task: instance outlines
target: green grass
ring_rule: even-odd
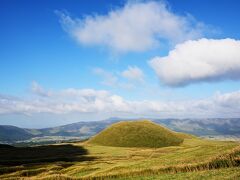
[[[118,147],[98,145],[86,142],[43,146],[15,148],[8,146],[0,146],[0,179],[34,179],[57,180],[83,179],[87,180],[94,179],[117,179],[121,180],[156,179],[230,179],[240,179],[240,146],[239,142],[205,140],[189,135],[171,132],[184,138],[183,142],[176,146],[171,146],[158,148],[140,147]]]
[[[125,121],[114,124],[104,130],[89,140],[89,144],[94,144],[107,146],[122,147],[152,147],[156,148],[161,147],[172,146],[181,144],[183,141],[183,134],[178,134],[174,132],[170,131],[170,130],[152,122],[147,120],[141,121]]]
[[[26,164],[18,165],[0,165],[0,179],[20,178],[53,179],[110,179],[114,178],[119,179],[139,179],[140,176],[143,179],[176,179],[193,178],[197,176],[207,179],[211,179],[211,177],[220,177],[217,179],[222,179],[232,177],[239,177],[239,166],[240,150],[239,143],[235,142],[231,142],[213,141],[194,138],[188,138],[179,146],[174,146],[159,148],[140,148],[118,147],[102,146],[83,143],[75,143],[70,146],[70,149],[66,148],[62,148],[61,156],[64,156],[69,159],[57,159],[59,151],[54,151],[59,148],[52,146],[48,147],[49,152],[56,152],[54,160],[52,159],[54,155],[50,153],[46,154],[45,159],[49,158],[51,161],[45,161],[41,160],[38,162],[34,161],[32,162],[24,160],[22,161]],[[33,159],[41,159],[43,152],[36,158],[37,154],[33,152],[24,158]],[[88,153],[80,154],[76,153],[78,146],[80,150],[83,148]],[[8,159],[12,161],[12,153],[10,157],[5,151],[5,161]],[[81,155],[90,159],[81,160]],[[73,161],[69,162],[71,158]],[[73,157],[77,158],[74,160]]]

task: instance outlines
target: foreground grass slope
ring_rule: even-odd
[[[78,162],[87,160],[88,162],[92,159],[91,157],[87,157],[88,151],[84,148],[80,146],[76,146],[69,144],[62,144],[58,145],[48,145],[44,146],[24,147],[15,147],[7,145],[0,145],[0,166],[7,166],[38,163],[44,163],[62,161],[69,162],[73,162],[77,161]],[[0,168],[0,172],[1,174],[1,170]]]
[[[88,143],[91,144],[102,145],[106,146],[123,147],[162,147],[178,145],[183,142],[183,137],[182,139],[183,134],[178,134],[170,130],[152,122],[147,120],[140,121],[125,121],[116,123],[107,128],[89,140]]]
[[[20,158],[17,164],[4,164],[0,165],[0,179],[12,179],[16,178],[29,179],[114,179],[196,179],[196,175],[205,179],[210,179],[214,178],[221,179],[227,178],[236,179],[240,177],[239,169],[240,147],[238,142],[227,142],[213,141],[187,137],[180,146],[172,146],[160,148],[139,148],[100,146],[87,143],[73,143],[62,151],[57,151],[60,158],[64,157],[67,159],[53,159],[54,155],[50,153],[46,154],[45,159],[43,159],[41,151],[38,158],[36,153],[27,159],[40,160],[33,162],[27,162],[23,160],[21,165],[19,164]],[[4,156],[4,161],[13,160],[12,155],[5,151]],[[54,152],[54,149],[60,149],[62,145],[48,146],[50,152]],[[75,152],[73,156],[70,153]]]
[[[118,180],[203,180],[207,179],[220,180],[224,179],[227,180],[238,180],[240,177],[240,169],[239,167],[236,167],[232,168],[219,169],[209,170],[205,170],[201,171],[189,172],[171,173],[158,175],[148,176],[141,176],[122,178],[118,178]]]

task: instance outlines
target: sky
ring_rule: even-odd
[[[81,121],[89,121],[106,119],[111,117],[132,118],[231,118],[240,117],[240,10],[240,2],[236,0],[204,0],[200,1],[190,0],[161,0],[157,1],[117,0],[108,1],[96,0],[0,0],[0,124],[16,125],[20,127],[39,128],[61,125]]]

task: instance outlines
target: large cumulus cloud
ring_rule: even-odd
[[[104,46],[116,52],[143,51],[148,50],[160,44],[168,42],[172,43],[181,42],[188,39],[194,39],[202,36],[204,32],[209,30],[204,24],[196,21],[190,15],[182,16],[171,11],[163,1],[158,2],[154,1],[148,1],[144,2],[138,1],[129,1],[121,8],[117,8],[108,12],[106,15],[101,15],[97,14],[93,15],[89,15],[81,18],[73,18],[67,14],[62,12],[57,12],[60,16],[61,23],[67,32],[82,45],[91,45]]]
[[[153,58],[150,62],[151,67],[154,69],[162,83],[171,86],[182,86],[187,85],[192,83],[203,82],[209,82],[227,80],[240,80],[240,41],[232,39],[200,39],[198,40],[191,40],[177,45],[174,49],[170,51],[168,55],[163,57],[157,57]]]

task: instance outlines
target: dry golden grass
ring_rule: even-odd
[[[17,159],[18,166],[13,164],[14,160],[12,154],[8,155],[8,150],[4,153],[2,163],[11,160],[11,164],[0,165],[0,179],[43,179],[50,180],[87,179],[145,179],[193,179],[197,176],[207,179],[213,179],[215,176],[217,179],[238,178],[240,174],[238,170],[240,170],[240,144],[236,142],[213,141],[196,138],[188,135],[180,146],[173,146],[158,148],[122,147],[100,146],[87,143],[76,143],[66,146],[60,152],[58,147],[53,146],[49,146],[49,150],[45,157],[43,150],[39,155],[35,154],[25,154],[24,158],[31,158],[27,161],[23,159],[24,164],[19,164],[21,159]],[[58,154],[54,158],[54,152],[58,152]],[[15,157],[23,157],[20,153]],[[46,151],[46,148],[39,148]],[[30,161],[32,157],[34,161]]]

